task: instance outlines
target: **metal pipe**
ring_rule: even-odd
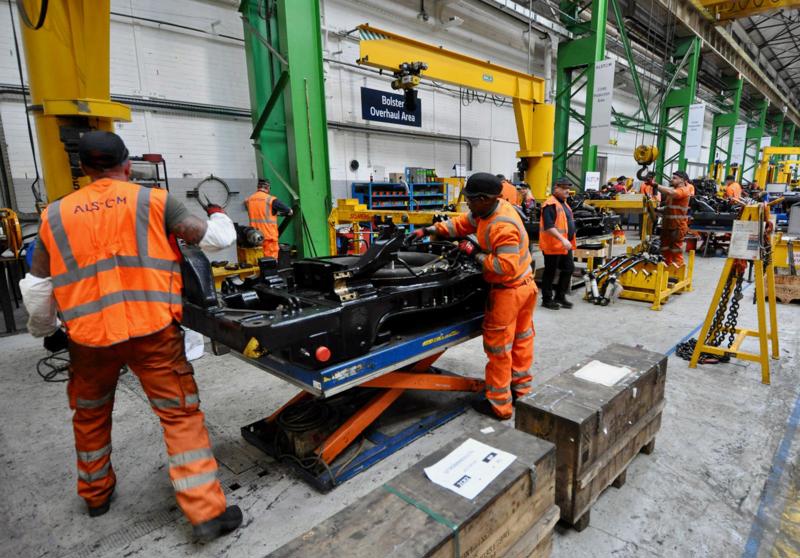
[[[404,137],[415,137],[423,139],[428,139],[436,141],[444,141],[458,143],[464,143],[467,148],[467,168],[472,169],[473,155],[473,144],[468,138],[456,136],[430,133],[399,130],[370,126],[328,121],[328,127],[332,129],[338,129],[342,130]]]

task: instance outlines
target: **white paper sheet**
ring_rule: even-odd
[[[492,447],[470,438],[463,443],[440,461],[424,470],[427,477],[434,483],[471,500],[478,495],[504,470],[515,460],[516,456],[504,451]]]
[[[609,387],[614,385],[627,375],[631,373],[631,369],[610,365],[597,360],[593,360],[574,373],[575,377],[588,381],[604,385]]]

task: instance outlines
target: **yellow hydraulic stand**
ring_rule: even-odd
[[[688,261],[680,266],[668,265],[663,262],[655,263],[643,263],[624,273],[619,278],[619,282],[623,289],[619,297],[625,299],[652,302],[651,310],[660,310],[662,305],[667,302],[671,295],[693,291],[692,283],[695,254],[693,250],[688,252]],[[634,253],[638,250],[629,248],[627,253]]]
[[[753,259],[755,278],[758,330],[753,330],[736,327],[736,322],[741,291],[741,285],[746,269],[746,261],[729,257],[726,262],[695,347],[689,366],[694,369],[703,353],[723,357],[727,356],[760,363],[762,371],[762,383],[769,384],[770,380],[768,344],[771,340],[773,360],[779,358],[778,330],[775,297],[775,285],[774,266],[771,255],[772,239],[769,209],[766,203],[745,207],[740,220],[759,222],[759,257]],[[759,341],[759,353],[752,353],[741,350],[741,346],[747,337],[756,337]],[[768,329],[765,299],[769,305],[770,323]],[[723,348],[719,346],[727,335],[729,348]],[[731,308],[725,316],[730,302]],[[735,307],[737,313],[731,316]]]

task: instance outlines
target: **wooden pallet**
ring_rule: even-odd
[[[608,486],[624,486],[628,466],[639,452],[650,453],[655,445],[655,437],[660,427],[663,408],[667,358],[661,354],[616,343],[564,371],[536,389],[531,395],[518,401],[516,408],[516,428],[556,444],[556,502],[561,512],[561,519],[579,531],[588,527],[591,507]],[[608,386],[574,377],[574,373],[594,359],[610,365],[625,367],[631,371],[614,385]]]
[[[796,300],[800,300],[800,275],[782,275],[775,274],[775,289],[776,299],[784,305]]]

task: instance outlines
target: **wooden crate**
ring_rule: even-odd
[[[294,557],[334,558],[421,557],[547,557],[552,544],[552,532],[559,515],[555,502],[555,448],[552,444],[488,420],[483,426],[493,426],[497,431],[485,435],[476,430],[451,442],[359,500],[271,554],[275,558]],[[472,501],[430,482],[423,469],[437,462],[470,437],[516,455],[517,459]]]
[[[552,442],[557,445],[556,503],[561,511],[561,519],[581,530],[588,525],[591,506],[609,485],[620,487],[624,484],[627,466],[639,452],[653,452],[655,436],[660,427],[664,398],[667,356],[635,347],[614,344],[566,370],[535,390],[532,394],[516,403],[516,428]],[[611,387],[574,377],[574,373],[594,359],[611,365],[627,367],[631,372]]]
[[[782,303],[787,304],[795,300],[800,300],[800,275],[791,275],[775,274],[775,292],[777,300]]]

